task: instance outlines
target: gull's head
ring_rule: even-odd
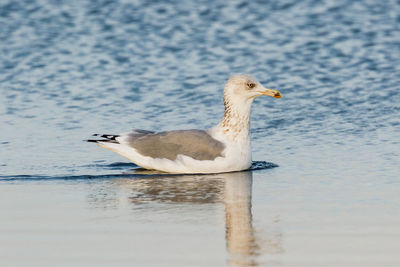
[[[265,95],[271,96],[275,98],[280,98],[282,97],[280,92],[276,90],[266,88],[262,85],[254,78],[248,75],[232,75],[225,85],[224,90],[224,95],[227,97],[238,97],[246,99],[253,99],[260,96]]]

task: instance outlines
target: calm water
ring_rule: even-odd
[[[400,2],[395,0],[381,1],[228,1],[82,1],[40,0],[32,1],[0,0],[0,266],[400,266],[400,232]],[[158,130],[208,128],[218,123],[223,114],[222,87],[232,73],[247,73],[257,77],[265,86],[282,91],[283,99],[259,98],[253,103],[252,128],[253,160],[276,163],[279,167],[228,174],[183,176],[135,173],[134,166],[117,155],[82,141],[94,133],[119,133],[135,128]]]

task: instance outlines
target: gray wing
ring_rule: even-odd
[[[200,130],[184,130],[155,133],[135,130],[133,133],[128,134],[126,141],[128,145],[132,147],[142,155],[154,158],[164,158],[172,160],[175,160],[178,154],[185,155],[197,160],[212,160],[222,155],[225,145],[211,136],[206,131]]]

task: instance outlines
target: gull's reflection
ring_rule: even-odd
[[[210,203],[216,203],[221,202],[222,193],[224,181],[223,177],[215,175],[159,175],[161,176],[156,176],[137,179],[123,180],[122,183],[124,187],[132,189],[130,199],[132,203],[138,204],[150,202],[175,203],[197,203],[201,204]]]
[[[259,248],[257,244],[252,223],[251,203],[252,185],[252,172],[238,172],[231,175],[225,179],[224,193],[225,213],[226,242],[227,248],[230,253],[229,264],[235,266],[253,266],[257,265],[255,257]]]
[[[118,186],[129,191],[129,203],[136,205],[145,204],[151,202],[179,204],[189,203],[198,204],[216,203],[225,205],[225,231],[226,245],[229,255],[228,263],[232,266],[258,266],[257,257],[260,253],[260,248],[259,241],[253,227],[251,210],[252,206],[252,172],[247,171],[241,172],[207,175],[153,175],[149,177],[130,179],[119,179],[114,181]],[[281,245],[279,240],[274,245],[274,247]],[[102,190],[101,194],[105,194]]]

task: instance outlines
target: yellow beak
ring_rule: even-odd
[[[282,96],[280,92],[276,90],[264,88],[266,89],[260,92],[264,95],[266,95],[271,96],[275,98],[281,98]]]

